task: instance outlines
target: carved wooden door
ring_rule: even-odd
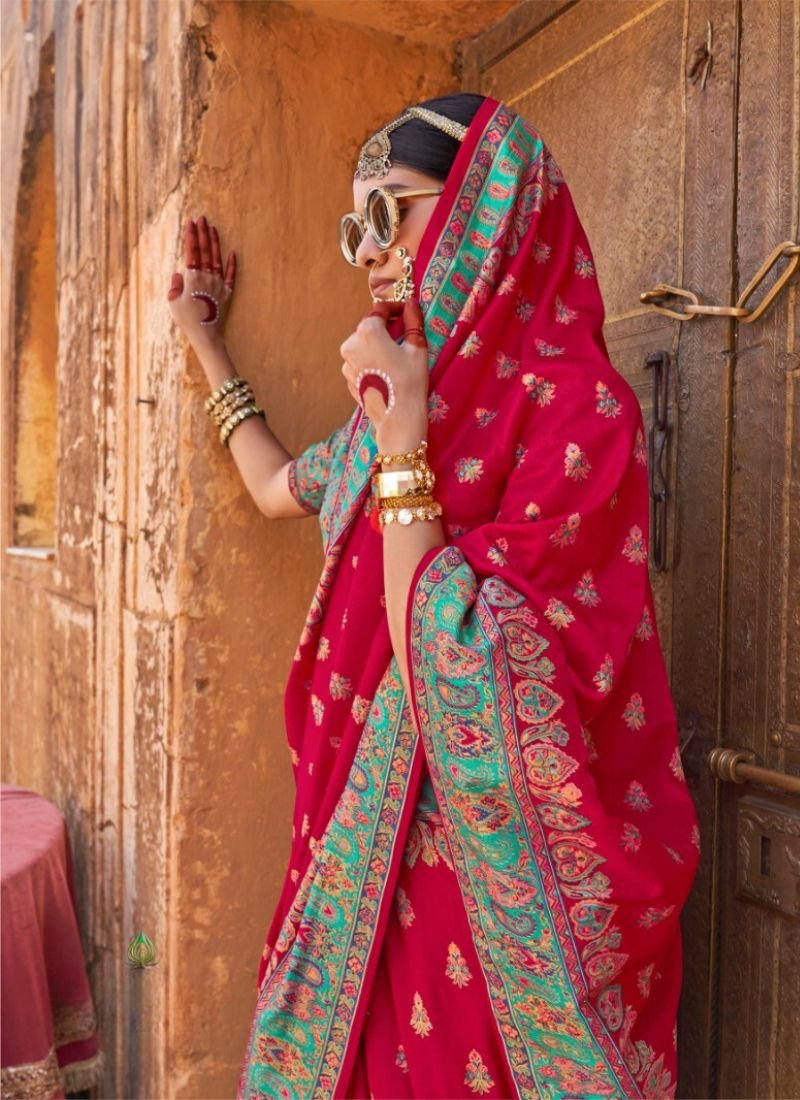
[[[605,335],[612,359],[637,392],[647,425],[653,422],[651,544],[651,570],[661,636],[679,718],[684,768],[700,817],[703,862],[683,918],[684,982],[679,1023],[679,1097],[789,1097],[800,1095],[800,806],[794,794],[744,776],[736,757],[711,750],[735,747],[783,780],[800,775],[800,496],[796,434],[799,408],[798,279],[794,276],[764,315],[752,324],[719,315],[677,321],[640,302],[639,295],[660,282],[691,289],[706,303],[731,305],[777,242],[797,239],[800,136],[800,0],[538,0],[524,3],[463,48],[462,87],[496,96],[518,110],[540,130],[563,169],[589,237],[607,310]],[[784,257],[754,296],[758,299],[790,261]]]

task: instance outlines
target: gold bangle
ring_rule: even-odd
[[[384,454],[376,454],[375,461],[382,465],[396,465],[404,463],[409,463],[413,464],[414,460],[425,459],[425,452],[427,448],[427,441],[423,440],[418,446],[408,451],[394,455]]]
[[[234,390],[248,385],[245,379],[238,375],[234,375],[222,383],[205,401],[205,410],[210,413],[213,408],[228,394]]]
[[[419,504],[430,504],[434,498],[428,493],[412,492],[414,493],[406,493],[402,496],[380,496],[377,499],[377,507],[382,508],[412,508]]]
[[[377,461],[389,464],[399,464],[410,465],[419,491],[432,492],[435,486],[436,478],[426,458],[427,441],[423,441],[419,446],[409,451],[394,455],[377,455]],[[381,471],[373,474],[373,485],[377,484],[377,479],[385,477],[390,478],[400,475],[407,476],[409,472],[407,468],[402,471]],[[381,492],[380,495],[388,495]],[[394,495],[390,491],[389,495]]]
[[[422,504],[412,507],[396,507],[380,509],[378,515],[380,528],[396,523],[406,527],[416,520],[431,520],[442,515],[441,503],[431,500],[430,504]]]
[[[218,427],[221,426],[230,414],[243,405],[255,401],[255,395],[252,389],[248,386],[247,388],[235,391],[228,395],[211,411],[211,415]]]
[[[220,431],[220,441],[223,445],[228,446],[228,439],[235,428],[246,419],[256,415],[261,416],[265,420],[265,414],[263,409],[254,404],[249,404],[233,413],[225,422]]]
[[[424,459],[415,462],[414,466],[411,470],[378,472],[372,475],[373,486],[379,496],[388,496],[399,495],[400,489],[404,484],[419,491],[432,492],[435,486],[436,479],[433,471]]]

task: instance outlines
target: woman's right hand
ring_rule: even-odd
[[[232,299],[236,272],[236,255],[232,250],[228,255],[223,278],[220,241],[216,227],[209,224],[203,214],[197,221],[187,220],[184,233],[185,272],[173,272],[167,296],[170,308],[174,319],[195,349],[203,348],[220,340],[222,327]]]

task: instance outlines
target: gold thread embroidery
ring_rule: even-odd
[[[483,1095],[487,1093],[493,1088],[495,1083],[491,1076],[478,1051],[473,1049],[469,1055],[464,1082],[474,1093]]]
[[[410,1022],[412,1028],[418,1036],[425,1037],[429,1034],[433,1027],[420,995],[417,991],[414,995],[413,1007]]]
[[[47,1100],[57,1092],[61,1091],[62,1086],[55,1049],[51,1048],[46,1057],[38,1062],[14,1066],[3,1067],[0,1073],[3,1100]]]
[[[65,1006],[56,1010],[54,1014],[54,1042],[56,1049],[68,1043],[88,1039],[96,1032],[97,1024],[92,1002],[79,1006]]]
[[[464,957],[459,948],[454,942],[450,942],[448,949],[448,957],[445,970],[446,975],[457,987],[462,988],[466,986],[473,976]]]
[[[395,899],[398,919],[401,926],[404,930],[409,929],[416,916],[408,896],[402,887],[398,887],[396,893]]]

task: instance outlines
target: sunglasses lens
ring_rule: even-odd
[[[386,197],[382,191],[376,189],[367,195],[365,210],[365,216],[370,229],[378,244],[384,248],[389,247],[393,240],[395,231],[393,215],[393,211]]]
[[[356,253],[364,234],[361,224],[351,215],[345,215],[340,221],[340,243],[343,254],[350,264],[356,264]]]

